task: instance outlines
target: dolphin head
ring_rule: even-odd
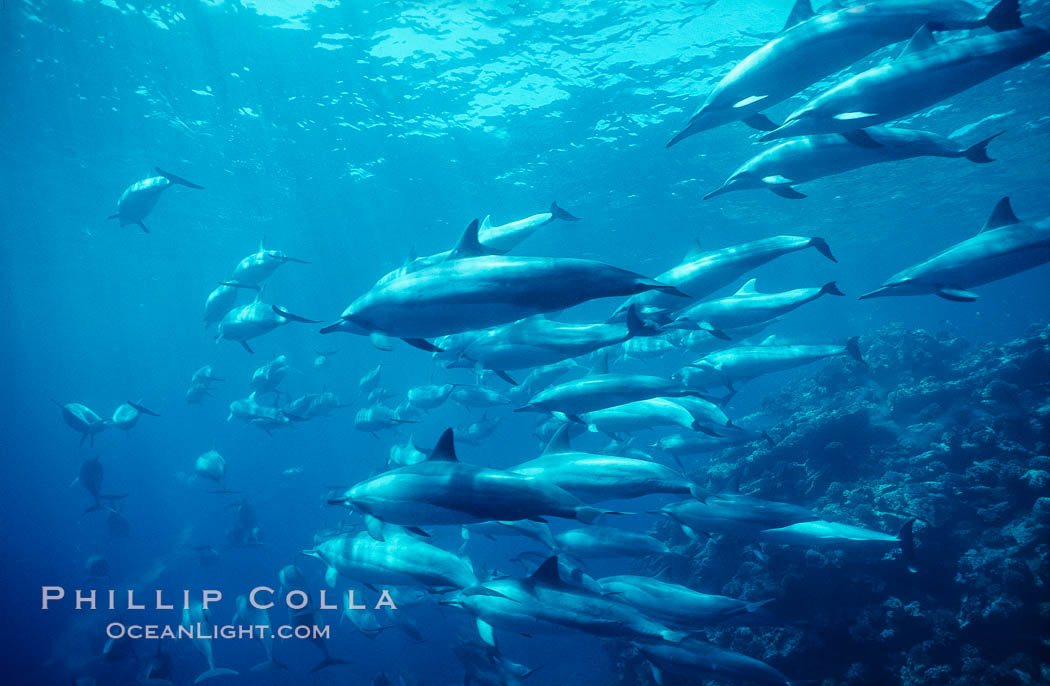
[[[722,186],[703,196],[704,200],[737,190],[743,190],[751,188],[760,188],[764,186],[761,180],[748,170],[743,170],[735,173],[726,180]]]
[[[691,117],[686,127],[672,138],[665,146],[669,148],[686,138],[696,134],[722,125],[741,118],[739,113],[730,108],[722,107],[715,107],[705,102]]]

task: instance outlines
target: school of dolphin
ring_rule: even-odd
[[[702,486],[684,460],[726,446],[774,441],[765,431],[736,424],[725,408],[750,379],[835,357],[865,365],[858,339],[802,344],[762,336],[765,328],[826,296],[844,297],[834,281],[770,294],[759,290],[752,270],[782,257],[837,259],[821,237],[780,235],[714,250],[691,249],[683,261],[653,278],[587,258],[518,256],[518,246],[542,227],[579,220],[554,202],[547,211],[500,226],[474,219],[449,251],[410,259],[350,302],[320,333],[366,335],[379,350],[393,350],[395,338],[430,354],[437,368],[474,370],[476,382],[421,384],[400,394],[381,383],[382,364],[362,377],[349,402],[328,389],[293,398],[280,389],[291,360],[280,354],[248,374],[248,395],[229,401],[228,416],[268,433],[354,408],[353,425],[363,433],[403,436],[371,477],[327,494],[327,503],[349,510],[345,528],[320,533],[301,552],[317,561],[327,586],[398,587],[399,612],[347,612],[347,618],[368,637],[395,625],[412,635],[411,604],[433,601],[472,619],[478,637],[456,648],[471,684],[519,684],[534,671],[503,656],[499,635],[576,631],[633,644],[659,683],[664,672],[743,683],[788,684],[791,680],[770,665],[703,641],[703,629],[724,622],[746,622],[769,603],[707,594],[658,576],[590,576],[586,563],[599,558],[665,559],[690,553],[646,532],[659,516],[698,542],[711,535],[782,545],[877,546],[901,551],[909,568],[918,569],[910,517],[892,534],[827,520],[805,507]],[[932,155],[989,164],[988,139],[967,143],[889,124],[1050,51],[1050,33],[1021,23],[1017,0],[1001,0],[986,12],[960,0],[880,0],[813,12],[808,0],[798,0],[783,30],[734,66],[668,146],[737,120],[766,132],[762,141],[779,141],[740,166],[708,197],[764,187],[785,198],[804,198],[797,185],[873,164]],[[1020,219],[1004,197],[974,236],[900,272],[860,298],[931,294],[959,303],[977,300],[974,288],[1050,262],[1050,219]],[[262,245],[222,277],[205,301],[204,325],[251,354],[251,341],[287,324],[318,324],[264,298],[264,282],[283,266],[310,263]],[[456,455],[456,443],[484,444],[511,411],[539,416],[537,457],[507,469],[463,462]],[[529,575],[482,574],[467,555],[472,537],[515,537],[533,548],[506,564],[529,564]],[[122,404],[108,420],[79,402],[59,403],[64,421],[90,443],[108,427],[130,430],[143,415],[159,416],[139,402]],[[163,191],[176,185],[201,191],[203,187],[158,169],[158,174],[125,189],[113,218],[141,227]],[[762,112],[888,46],[907,41],[896,58],[833,82],[777,125]],[[478,421],[434,435],[433,447],[422,449],[401,432],[447,402],[485,412]],[[83,462],[76,481],[90,496],[87,512],[107,511],[112,533],[125,536],[130,525],[120,512],[124,495],[104,494],[102,464],[97,458]],[[192,375],[185,401],[200,404],[230,383],[205,364]],[[232,547],[262,542],[253,508],[245,501],[228,536]],[[211,449],[194,460],[193,473],[225,493],[226,461]],[[603,321],[567,322],[560,312],[591,300],[620,298]],[[632,360],[671,359],[684,357],[676,372],[665,376],[613,370]],[[458,527],[463,545],[451,551],[431,541],[439,527]],[[302,570],[292,565],[280,570],[282,588],[311,588]],[[208,666],[196,681],[237,673],[215,666],[211,644],[198,645]],[[259,625],[271,620],[240,599],[235,621]],[[604,436],[609,444],[597,453],[573,447],[578,434]],[[628,500],[656,496],[665,500],[657,509],[631,513]],[[108,574],[108,562],[96,555],[87,562],[92,575]],[[322,641],[319,669],[341,664]],[[146,678],[170,684],[171,660]],[[282,668],[270,641],[261,668]],[[940,43],[933,35],[942,31],[967,32],[962,38]],[[656,443],[641,445],[634,434],[659,431]],[[312,624],[317,615],[308,607],[295,621]],[[183,621],[211,621],[194,607]],[[338,350],[325,350],[312,363],[321,367]],[[202,562],[217,552],[201,550]]]

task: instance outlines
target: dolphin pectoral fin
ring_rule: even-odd
[[[121,218],[121,216],[118,212],[117,214],[114,214],[107,217],[108,220],[119,219]]]
[[[141,404],[133,403],[129,401],[128,404],[135,408],[138,412],[152,416],[157,417],[161,416],[157,413],[143,406]]]
[[[194,681],[195,685],[209,679],[220,676],[229,675],[238,675],[238,672],[234,670],[225,668],[212,668],[200,674]]]
[[[974,293],[965,290],[953,288],[939,288],[935,293],[940,297],[953,302],[973,302],[978,299],[978,295]]]
[[[324,578],[326,585],[330,588],[335,588],[338,580],[338,571],[335,567],[329,566],[326,570]]]
[[[249,346],[247,342],[242,340],[240,343],[245,350],[250,354],[254,354],[254,350]]]
[[[150,232],[149,228],[141,221],[136,222],[136,224],[140,227],[142,231],[146,233],[150,233]]]
[[[516,381],[503,370],[494,370],[495,375],[513,386],[517,386],[520,384]]]
[[[863,148],[878,148],[885,147],[883,144],[877,141],[866,131],[862,129],[848,132],[841,134],[848,142]]]
[[[403,528],[407,531],[422,537],[430,538],[431,534],[419,527],[415,526],[406,526]]]
[[[421,338],[401,338],[404,342],[412,346],[428,352],[443,352],[442,348],[436,346]]]
[[[770,186],[771,192],[783,198],[790,199],[803,199],[807,197],[806,195],[796,190],[792,187],[787,185]]]
[[[756,130],[769,132],[779,128],[779,125],[772,121],[767,115],[760,113],[756,113],[742,120],[746,125]]]
[[[654,664],[650,662],[649,665],[650,669],[653,679],[654,683],[658,686],[663,686],[663,678],[662,671]]]
[[[168,179],[171,183],[185,186],[194,189],[203,190],[204,187],[189,181],[183,178],[170,173],[163,170],[158,167],[155,167],[156,173]]]

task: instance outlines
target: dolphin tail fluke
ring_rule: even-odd
[[[152,416],[157,417],[161,416],[159,414],[139,404],[128,401],[128,404],[135,408],[138,412]]]
[[[1000,0],[988,13],[985,17],[983,23],[994,31],[999,32],[1022,28],[1023,25],[1020,17],[1019,4],[1019,0]]]
[[[643,320],[638,314],[636,305],[632,303],[627,309],[626,318],[626,324],[628,331],[628,338],[659,335],[661,329],[655,324],[651,322]]]
[[[551,202],[550,211],[553,219],[557,219],[565,221],[578,221],[581,219],[573,215],[559,206],[556,202]]]
[[[820,290],[818,295],[827,295],[846,296],[837,286],[836,281],[832,281],[825,284]]]
[[[1001,131],[971,146],[964,151],[963,156],[970,161],[977,163],[988,163],[996,161],[987,154],[987,145],[998,136],[1002,135],[1006,131]]]
[[[321,320],[314,320],[290,313],[289,311],[276,305],[272,305],[272,310],[280,316],[292,321],[312,324],[321,323]]]
[[[916,561],[913,530],[916,519],[913,517],[904,522],[898,534],[903,554],[908,562],[909,571],[916,572],[915,565]]]
[[[862,355],[859,346],[859,337],[855,336],[848,339],[845,345],[845,348],[848,354],[861,364],[867,366],[867,364]]]
[[[202,673],[195,679],[194,683],[197,684],[209,679],[220,676],[224,676],[226,675],[233,676],[238,675],[238,672],[234,670],[225,668],[212,668]]]
[[[204,187],[194,183],[156,167],[155,170],[158,174],[168,179],[171,183],[185,186],[194,189],[203,190]]]
[[[828,259],[837,264],[837,260],[832,253],[830,247],[825,239],[818,237],[813,237],[810,241],[809,245],[814,248]]]
[[[310,673],[315,673],[332,666],[343,665],[348,665],[352,663],[350,661],[330,656],[327,656],[310,669]]]

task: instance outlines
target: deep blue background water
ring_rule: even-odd
[[[245,394],[251,370],[281,352],[295,367],[283,387],[298,394],[327,387],[350,399],[360,376],[382,360],[384,385],[397,392],[430,380],[470,380],[469,371],[436,369],[425,354],[401,345],[384,354],[358,336],[319,337],[314,326],[289,326],[254,342],[255,356],[230,343],[215,344],[200,324],[204,297],[260,239],[312,264],[284,266],[269,282],[265,297],[307,317],[330,320],[380,275],[399,265],[413,246],[422,254],[446,249],[470,220],[491,213],[498,224],[541,211],[554,199],[585,221],[551,224],[517,250],[518,254],[586,256],[655,276],[678,261],[695,238],[709,249],[779,233],[824,236],[840,261],[836,266],[810,250],[778,260],[757,273],[762,290],[819,285],[834,278],[850,296],[870,290],[896,271],[978,231],[998,197],[1008,194],[1022,219],[1050,215],[1047,58],[1014,70],[915,117],[909,124],[973,142],[1005,129],[989,150],[997,163],[977,166],[964,160],[921,159],[807,184],[808,200],[792,202],[758,191],[699,200],[758,149],[744,125],[735,124],[662,148],[713,83],[758,43],[742,34],[779,29],[790,3],[759,0],[748,2],[576,3],[390,3],[367,9],[301,2],[148,4],[9,2],[0,15],[0,134],[0,246],[5,373],[2,501],[6,656],[24,669],[40,668],[72,616],[37,609],[40,584],[84,584],[84,559],[97,551],[110,557],[116,586],[136,583],[159,558],[170,559],[158,585],[227,589],[226,619],[234,596],[261,582],[276,585],[276,571],[343,514],[322,504],[325,485],[358,480],[382,464],[393,440],[355,432],[351,412],[269,436],[238,422],[226,423],[226,403]],[[805,342],[837,342],[890,322],[956,332],[976,342],[1006,340],[1045,317],[1050,298],[1045,267],[983,288],[978,303],[963,306],[932,298],[826,298],[797,312],[774,332]],[[469,636],[464,616],[427,613],[420,620],[431,641],[420,648],[391,635],[370,643],[344,627],[332,651],[362,662],[360,680],[332,671],[318,683],[364,683],[383,664],[402,664],[443,684],[460,679],[455,659],[442,653],[453,627]],[[230,486],[250,492],[268,541],[264,549],[225,551],[220,566],[207,570],[174,555],[181,539],[220,546],[232,514],[202,487],[180,481],[197,455],[213,447],[227,456]],[[570,636],[564,640],[508,639],[508,654],[578,683],[604,683],[602,649],[596,641]],[[110,430],[88,448],[63,423],[50,399],[83,402],[106,415],[122,401],[142,399],[163,417],[145,419],[126,437]],[[171,188],[147,221],[151,235],[106,220],[122,190],[158,166],[207,186],[207,191]],[[132,538],[110,539],[101,516],[80,516],[89,498],[70,485],[81,459],[102,456],[107,491],[126,492]],[[461,449],[463,459],[499,466],[534,457],[533,417],[508,413],[488,445]],[[191,373],[206,362],[229,381],[204,407],[186,405],[183,396]],[[449,404],[413,431],[419,444],[430,444],[447,424],[464,425],[472,415]],[[217,664],[245,669],[261,658],[258,644],[218,644]],[[492,566],[518,546],[511,538],[504,548],[479,545],[478,566]],[[748,413],[780,378],[742,392],[736,412]],[[203,669],[189,645],[177,648],[180,681]],[[1023,2],[1027,23],[1050,25],[1048,2]],[[315,659],[309,646],[285,646],[287,660],[300,669]],[[617,303],[600,301],[570,313],[580,319],[604,317]],[[327,367],[313,369],[314,350],[340,348]],[[299,558],[318,584],[320,566]],[[305,473],[288,479],[281,471],[296,465]]]

